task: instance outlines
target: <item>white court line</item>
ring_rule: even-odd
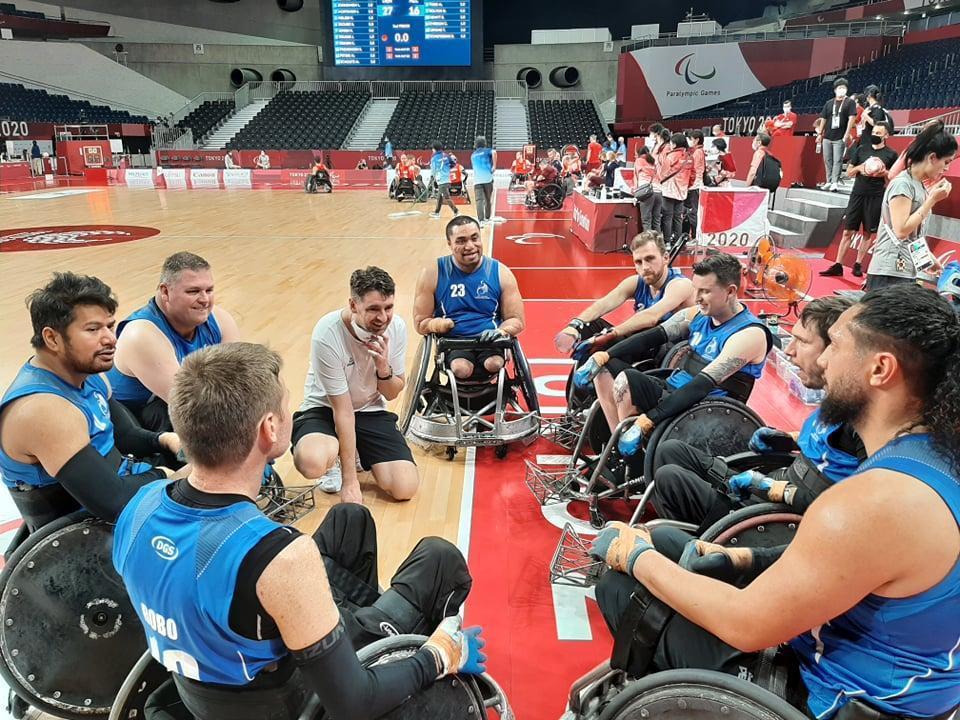
[[[623,272],[628,271],[634,272],[630,266],[511,266],[511,270],[571,270],[584,271],[607,270]]]

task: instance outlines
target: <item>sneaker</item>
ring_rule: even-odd
[[[843,266],[839,263],[835,263],[829,267],[825,270],[820,272],[819,275],[823,277],[843,277]]]
[[[339,458],[334,465],[320,478],[318,483],[319,487],[323,492],[332,494],[340,492],[342,485],[342,473]]]
[[[853,266],[852,273],[853,277],[862,277],[863,275],[861,265],[859,262],[855,262]]]
[[[827,188],[828,191],[833,192],[837,192],[839,188],[837,183],[831,183]]]
[[[439,219],[440,217],[440,213],[434,213],[432,212],[428,215],[432,218],[435,219]]]

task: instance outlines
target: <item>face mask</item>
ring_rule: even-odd
[[[790,113],[791,109],[791,106],[787,105],[785,105],[784,107],[783,105],[783,110],[784,114],[786,114]]]
[[[847,88],[842,86],[835,89],[835,94],[837,98],[844,98],[847,94]]]
[[[357,338],[362,342],[369,342],[375,335],[364,329],[358,324],[354,318],[351,318],[351,322],[353,330]]]
[[[884,137],[873,135],[871,135],[870,137],[873,145],[879,145],[883,143],[884,141]]]

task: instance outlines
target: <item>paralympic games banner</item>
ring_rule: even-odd
[[[697,234],[700,245],[736,248],[752,247],[760,238],[768,234],[769,228],[767,217],[769,191],[757,188],[705,188],[700,191]]]
[[[826,37],[806,40],[778,40],[738,43],[733,42],[698,45],[677,45],[648,47],[620,54],[617,93],[617,123],[656,120],[707,107],[776,86],[834,71],[874,52],[878,53],[893,38],[877,37]]]

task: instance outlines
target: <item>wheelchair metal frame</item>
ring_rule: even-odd
[[[400,418],[400,429],[421,441],[454,448],[492,446],[505,449],[507,444],[518,441],[532,442],[540,433],[540,409],[532,374],[517,338],[507,338],[489,343],[480,343],[471,339],[445,339],[429,335],[422,339],[414,365],[416,376],[408,386],[408,392]],[[509,351],[511,355],[497,374],[495,386],[487,379],[475,382],[457,379],[446,363],[445,352],[456,349],[479,349],[494,348]],[[472,409],[465,407],[461,400],[481,398],[479,407]],[[525,410],[518,404],[517,391],[523,394],[528,406]],[[482,400],[495,388],[495,393],[490,400]],[[513,365],[513,378],[507,372],[511,361]]]

